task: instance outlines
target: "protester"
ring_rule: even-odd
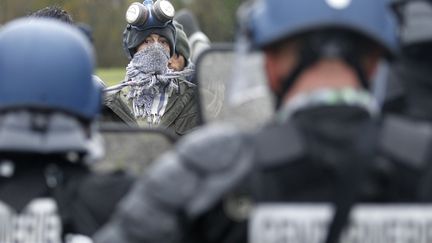
[[[155,127],[166,128],[180,135],[184,135],[198,125],[199,120],[198,113],[197,98],[195,94],[195,85],[185,79],[191,72],[172,72],[169,68],[169,59],[175,55],[176,30],[172,19],[175,11],[171,3],[165,0],[159,0],[154,3],[150,0],[146,0],[143,4],[134,2],[128,9],[126,15],[128,24],[124,32],[123,44],[126,53],[131,59],[126,69],[126,76],[124,82],[110,89],[109,96],[118,99],[124,99],[128,101],[129,107],[141,127]],[[119,90],[127,86],[127,90]]]

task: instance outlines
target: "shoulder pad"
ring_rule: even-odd
[[[95,237],[97,243],[120,242],[174,242],[178,237],[180,226],[178,223],[177,213],[190,198],[198,184],[196,177],[193,173],[188,173],[187,169],[183,168],[174,153],[167,153],[152,165],[144,176],[134,185],[132,189],[121,202],[116,213],[111,221]]]
[[[116,218],[122,222],[121,226],[128,239],[127,241],[120,241],[123,242],[175,242],[178,238],[181,227],[177,216],[176,211],[166,208],[157,201],[152,199],[152,198],[135,192],[133,196],[129,195],[126,199],[122,201],[120,209],[120,218]]]
[[[432,127],[430,124],[423,122],[417,122],[395,116],[385,117],[382,128],[379,145],[381,152],[401,162],[408,163],[412,166],[417,167],[423,166],[429,159],[430,147],[432,140]]]
[[[261,130],[255,136],[255,144],[254,145],[256,149],[256,160],[259,167],[268,167],[278,165],[281,163],[285,163],[296,159],[303,155],[306,151],[305,145],[302,137],[300,133],[294,125],[290,123],[291,124],[279,125],[274,125]]]
[[[233,129],[226,129],[219,127],[213,127],[194,132],[185,137],[178,145],[176,149],[163,155],[159,160],[155,161],[147,173],[134,187],[120,205],[120,211],[116,217],[127,225],[127,235],[133,236],[138,239],[148,239],[152,237],[156,239],[161,236],[178,233],[178,212],[183,212],[190,218],[195,218],[208,210],[214,205],[220,201],[222,197],[239,183],[250,169],[253,155],[246,147],[238,132]],[[145,241],[149,242],[161,242],[159,241]],[[155,224],[155,219],[160,222]]]
[[[248,147],[245,134],[242,134],[239,130],[232,126],[222,125],[215,125],[210,127],[202,129],[197,132],[192,133],[192,134],[178,143],[177,150],[182,159],[188,163],[188,165],[203,173],[211,173],[226,170],[230,168],[237,157]]]
[[[153,167],[150,170],[147,178],[145,181],[145,187],[141,189],[147,193],[159,202],[171,208],[177,209],[185,207],[186,203],[190,200],[196,191],[200,183],[199,175],[189,168],[185,166],[184,161],[181,161],[176,153],[172,152],[168,152],[162,156],[159,160],[155,162]]]
[[[200,175],[200,185],[195,192],[193,197],[186,207],[186,212],[190,217],[194,217],[204,212],[221,200],[222,197],[236,186],[246,175],[252,169],[253,155],[252,146],[248,142],[247,135],[232,127],[221,125],[215,125],[192,133],[178,145],[177,150],[181,158],[183,164]]]

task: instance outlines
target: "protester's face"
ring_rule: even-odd
[[[170,58],[170,59],[168,63],[168,67],[173,70],[176,71],[180,71],[184,70],[186,63],[186,61],[184,57],[183,56],[176,53]]]
[[[157,34],[151,34],[138,46],[137,51],[139,51],[153,44],[157,43],[161,44],[168,53],[170,53],[170,49],[169,42],[166,38]]]

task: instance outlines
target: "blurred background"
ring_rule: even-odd
[[[124,74],[123,71],[128,61],[122,50],[122,33],[126,23],[124,17],[126,9],[133,0],[0,0],[0,25],[8,21],[15,18],[28,15],[37,10],[48,6],[53,5],[63,8],[71,14],[75,22],[80,23],[85,23],[92,27],[93,31],[94,43],[97,54],[98,74],[103,79],[110,84],[116,83],[122,79]],[[197,17],[204,33],[208,35],[212,42],[228,42],[234,40],[235,24],[235,11],[243,0],[171,0],[177,10],[184,8],[191,10]]]

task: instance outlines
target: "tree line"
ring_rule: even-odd
[[[4,24],[9,21],[19,17],[26,16],[39,9],[53,5],[63,8],[70,13],[75,21],[87,24],[93,29],[94,44],[96,50],[99,67],[112,67],[125,66],[128,60],[123,52],[122,45],[122,34],[126,24],[124,17],[127,8],[134,0],[0,0],[0,24]],[[200,22],[201,28],[210,38],[213,42],[225,42],[234,40],[235,24],[235,13],[237,8],[240,4],[241,0],[171,0],[177,10],[183,8],[187,8],[195,14]]]

